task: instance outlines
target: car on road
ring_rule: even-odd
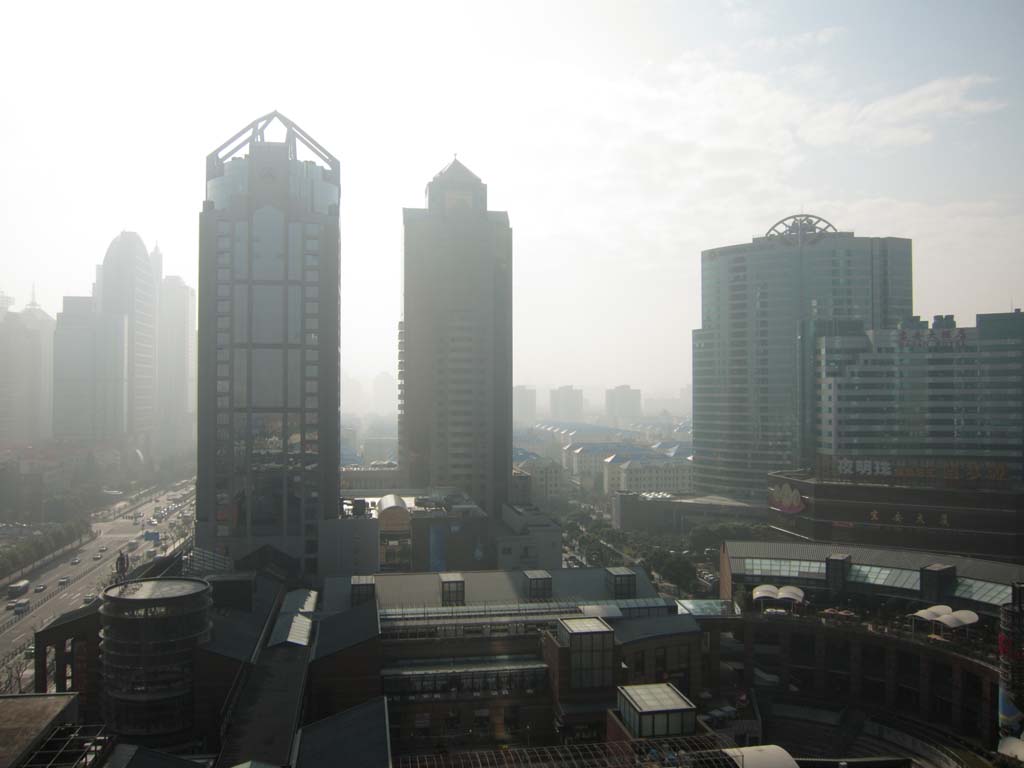
[[[70,583],[70,577],[65,576],[60,578],[58,582],[58,586],[63,587],[67,587]]]
[[[6,610],[13,610],[15,609],[17,605],[17,601],[15,600],[11,600],[13,601],[8,601],[6,605]]]
[[[101,552],[102,553],[107,551],[108,549],[108,547],[104,545],[99,547],[99,552]]]
[[[96,600],[97,596],[92,593],[88,593],[83,598],[83,604],[90,604]]]
[[[77,565],[81,563],[81,559],[78,557],[74,557],[70,562],[71,565]]]
[[[34,657],[35,650],[33,645],[29,645],[24,651],[23,655],[25,659],[33,659]]]
[[[100,553],[97,553],[93,555],[92,559],[95,561],[101,560],[104,556]]]
[[[43,583],[42,583],[35,585],[34,591],[38,593],[41,592],[45,591],[47,588],[47,584]]]

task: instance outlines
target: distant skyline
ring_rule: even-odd
[[[488,3],[385,4],[363,7],[300,4],[290,14],[291,31],[281,34],[278,5],[222,3],[156,15],[138,4],[14,6],[6,16],[13,34],[0,52],[6,99],[0,136],[8,150],[0,180],[0,288],[23,308],[32,296],[54,316],[64,295],[88,295],[107,245],[125,229],[164,253],[164,271],[197,286],[198,218],[207,154],[241,125],[276,108],[312,134],[341,160],[342,370],[359,379],[396,370],[401,281],[402,208],[422,206],[424,182],[457,156],[487,183],[491,208],[508,211],[514,232],[515,382],[546,389],[566,382],[597,389],[627,383],[652,393],[672,393],[690,385],[690,330],[700,325],[700,250],[748,241],[785,216],[804,209],[860,235],[913,238],[915,311],[922,316],[954,313],[961,325],[974,325],[974,315],[1024,305],[1024,146],[1024,78],[1017,45],[1024,28],[1024,5],[1018,2],[524,3],[511,6]]]

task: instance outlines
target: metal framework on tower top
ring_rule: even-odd
[[[297,159],[297,141],[316,156],[333,171],[337,172],[340,167],[339,161],[320,144],[294,122],[275,110],[254,120],[209,154],[207,158],[207,171],[208,179],[215,172],[221,171],[225,162],[235,156],[244,149],[254,144],[266,142],[265,136],[267,128],[276,121],[285,127],[286,131],[285,143],[288,147],[289,155],[292,159]]]
[[[837,229],[832,223],[818,216],[807,214],[799,214],[789,216],[777,222],[765,232],[765,237],[786,236],[791,236],[795,235],[801,237],[811,235],[821,235],[827,233],[836,233]]]
[[[461,752],[442,754],[400,756],[396,762],[397,768],[636,768],[640,766],[676,766],[680,768],[743,768],[743,755],[727,737],[706,735],[671,738],[533,747],[516,747],[503,750]]]

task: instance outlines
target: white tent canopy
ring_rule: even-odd
[[[752,595],[754,600],[765,599],[770,599],[774,600],[779,598],[779,592],[778,588],[770,584],[764,584],[754,588]]]
[[[770,584],[762,584],[753,589],[752,596],[755,601],[764,599],[773,600],[787,600],[796,603],[800,603],[804,602],[804,591],[798,587],[790,586],[777,587]]]
[[[936,605],[928,608],[919,610],[909,615],[909,616],[923,619],[929,621],[936,621],[942,616],[948,615],[953,613],[952,607],[946,605]]]
[[[940,616],[935,620],[950,628],[957,628],[974,624],[979,621],[979,617],[975,612],[968,610],[960,610]]]
[[[783,600],[790,600],[797,603],[802,603],[804,600],[804,593],[802,589],[794,586],[783,586],[778,591],[778,599]]]

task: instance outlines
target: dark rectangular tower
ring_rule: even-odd
[[[290,120],[275,112],[259,118],[207,157],[206,199],[200,217],[198,409],[197,546],[236,559],[268,544],[299,560],[306,572],[319,572],[321,523],[338,517],[339,467],[339,162]],[[283,130],[283,141],[268,141],[268,128]]]
[[[405,209],[403,310],[399,349],[400,394],[399,413],[400,465],[412,486],[456,486],[464,490],[491,515],[499,515],[507,498],[511,475],[512,421],[512,232],[506,212],[487,211],[486,185],[456,159],[427,184],[427,209]]]

